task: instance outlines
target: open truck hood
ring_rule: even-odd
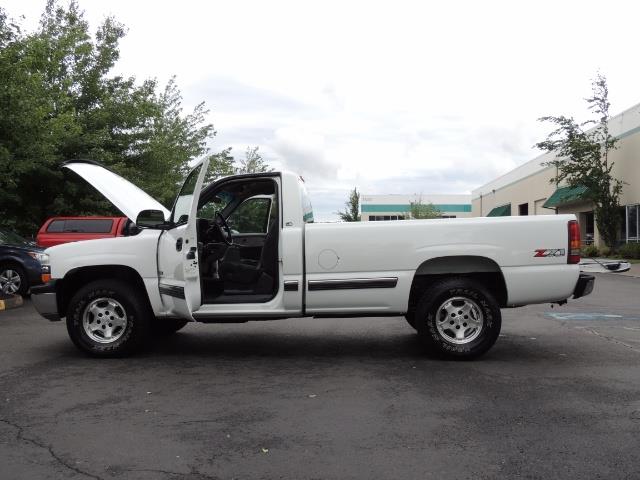
[[[139,188],[106,168],[94,163],[78,161],[64,163],[63,167],[70,169],[83,178],[112,203],[126,216],[134,222],[141,211],[150,209],[162,211],[166,220],[169,216],[169,211],[157,201]]]

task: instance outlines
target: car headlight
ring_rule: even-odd
[[[45,253],[39,252],[28,252],[29,256],[40,262],[42,266],[49,266],[50,262],[49,261],[49,255]]]

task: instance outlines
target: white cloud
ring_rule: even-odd
[[[195,1],[189,2],[112,0],[108,2],[79,0],[93,26],[110,13],[130,28],[116,72],[166,80],[175,74],[188,104],[206,101],[218,134],[213,146],[218,150],[231,145],[239,156],[248,145],[260,145],[264,156],[275,165],[299,170],[305,177],[321,219],[340,209],[349,189],[355,186],[369,193],[441,192],[464,193],[536,155],[531,145],[545,136],[546,129],[535,121],[540,116],[559,113],[585,115],[583,98],[589,94],[589,80],[599,69],[608,76],[613,111],[620,111],[639,101],[640,67],[635,60],[637,21],[640,3],[612,1],[604,9],[601,0],[519,2],[491,0],[483,1],[421,2],[398,0],[311,3],[295,1]],[[4,0],[3,5],[13,16],[24,14],[34,26],[44,5],[44,0]]]

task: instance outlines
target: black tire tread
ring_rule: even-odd
[[[415,322],[420,339],[428,350],[446,358],[469,360],[479,357],[485,353],[493,346],[499,335],[501,327],[501,315],[499,305],[492,293],[476,280],[464,277],[450,277],[433,283],[425,291],[417,304]],[[438,333],[432,317],[434,314],[433,310],[437,309],[447,295],[453,296],[460,295],[466,295],[475,300],[483,310],[485,325],[483,332],[477,340],[467,345],[459,346],[446,342]]]
[[[130,355],[140,349],[148,338],[150,309],[146,296],[146,292],[141,292],[124,281],[113,279],[106,279],[92,282],[86,285],[76,292],[69,304],[66,322],[69,335],[73,343],[82,351],[92,356],[101,357],[121,357]],[[82,326],[82,312],[88,301],[101,296],[112,296],[122,303],[126,310],[129,324],[125,333],[119,340],[112,344],[98,344],[87,337]]]

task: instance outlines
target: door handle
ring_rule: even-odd
[[[191,248],[188,253],[187,251],[186,258],[188,260],[195,260],[196,248],[197,247],[191,247]]]
[[[180,252],[182,249],[183,244],[183,240],[182,237],[181,237],[177,239],[176,244],[176,251]]]

